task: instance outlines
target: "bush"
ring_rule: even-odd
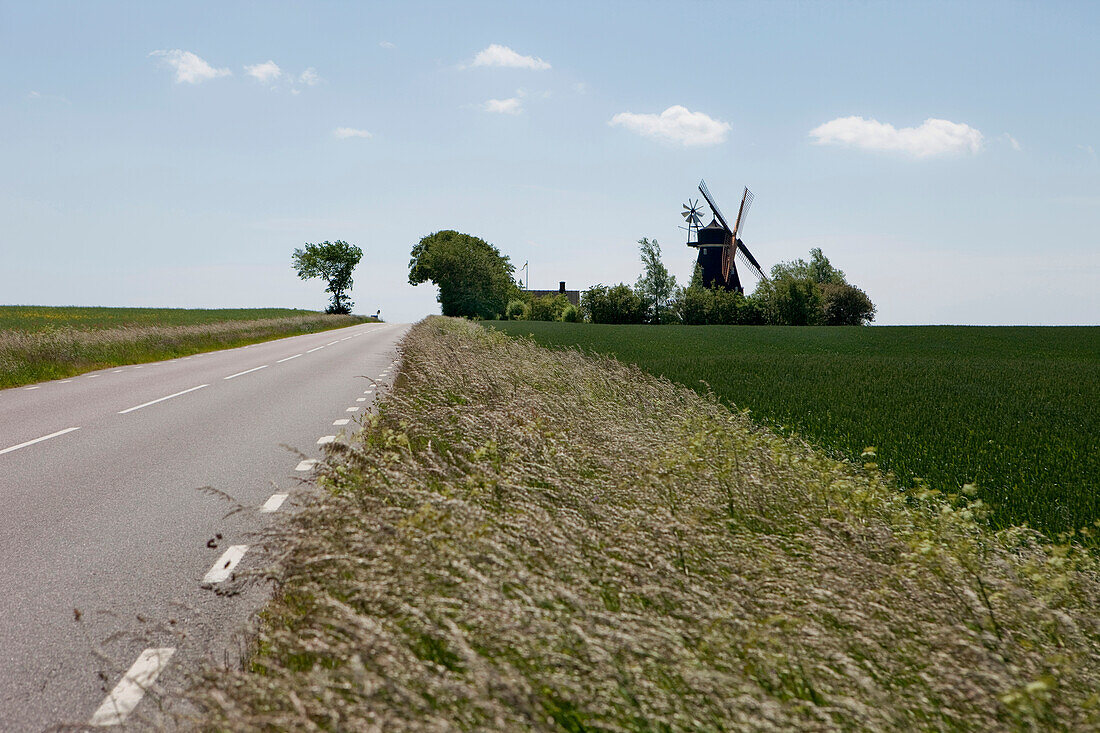
[[[576,306],[569,304],[563,311],[561,317],[561,321],[574,323],[579,322],[582,320],[580,312]]]
[[[600,284],[592,287],[582,293],[581,308],[588,320],[594,323],[625,324],[635,324],[644,322],[645,309],[639,297],[633,288],[625,284],[610,286]]]
[[[821,321],[821,310],[822,298],[820,286],[811,279],[784,277],[779,279],[761,282],[753,296],[759,301],[767,324],[772,325],[818,325]]]
[[[526,320],[528,317],[528,305],[524,300],[510,300],[505,309],[505,320]]]
[[[859,326],[874,320],[876,308],[864,291],[846,283],[828,283],[821,286],[822,298],[822,322],[826,325],[842,325]]]
[[[675,304],[675,309],[679,316],[682,323],[686,325],[706,325],[712,322],[711,320],[714,308],[714,290],[694,285],[681,290]]]
[[[565,296],[558,294],[552,294],[533,299],[530,303],[528,308],[527,319],[534,321],[559,321],[565,308],[570,304]]]

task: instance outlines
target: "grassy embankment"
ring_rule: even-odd
[[[794,431],[817,444],[857,460],[866,446],[876,447],[878,463],[906,484],[921,476],[934,489],[957,493],[965,483],[976,483],[998,526],[1025,523],[1053,534],[1093,526],[1100,516],[1100,452],[1095,448],[1100,429],[1100,328],[974,327],[895,327],[849,328],[622,326],[524,322],[493,324],[512,334],[532,335],[539,344],[598,351],[703,392],[709,388],[726,403],[752,411],[753,417],[784,432]]]
[[[0,389],[41,381],[69,377],[87,371],[119,365],[154,361],[352,325],[375,320],[356,316],[336,316],[294,309],[184,309],[0,306]]]
[[[977,520],[982,504],[898,489],[874,471],[828,458],[794,439],[777,436],[714,401],[610,359],[546,350],[463,321],[432,318],[409,332],[398,382],[348,445],[334,444],[321,471],[325,495],[310,501],[271,537],[280,592],[266,614],[249,670],[212,670],[195,694],[209,726],[238,730],[734,730],[1095,729],[1100,723],[1100,567],[1095,557],[1022,528],[994,532]]]

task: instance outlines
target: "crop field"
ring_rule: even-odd
[[[67,327],[86,329],[95,329],[137,326],[174,326],[199,325],[222,322],[317,315],[313,311],[277,308],[255,309],[206,309],[150,308],[72,307],[30,306],[0,306],[0,330],[39,331]]]
[[[95,369],[174,358],[216,349],[231,348],[273,339],[343,327],[375,320],[359,316],[329,315],[313,311],[285,309],[191,309],[0,306],[0,389],[71,376]]]
[[[977,485],[978,495],[992,507],[991,519],[996,526],[1026,523],[1051,534],[1082,529],[1095,533],[1100,515],[1100,327],[903,327],[823,328],[712,326],[620,326],[516,321],[492,325],[514,335],[531,336],[538,344],[606,353],[701,392],[712,390],[723,402],[750,411],[756,420],[857,461],[866,447],[875,447],[875,462],[894,473],[905,487],[922,478],[931,490],[957,494],[967,482]]]

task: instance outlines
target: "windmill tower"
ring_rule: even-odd
[[[691,219],[686,212],[681,212],[689,222],[689,236],[687,244],[699,250],[697,262],[701,268],[704,282],[707,286],[721,287],[740,292],[744,290],[739,277],[735,260],[739,255],[743,264],[761,281],[767,278],[759,263],[740,238],[748,210],[754,198],[752,192],[745,188],[734,226],[730,227],[708,190],[705,181],[700,181],[699,188],[713,215],[711,223],[704,227],[695,226],[696,242],[691,241]],[[685,209],[696,212],[697,202],[695,208],[685,205]]]

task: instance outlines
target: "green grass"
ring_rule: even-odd
[[[257,342],[354,325],[376,319],[357,316],[326,315],[318,312],[286,309],[155,309],[0,306],[0,389],[42,381],[63,378],[100,368],[175,358],[205,351],[236,347]]]
[[[0,306],[0,330],[37,331],[68,327],[87,329],[97,329],[136,326],[173,326],[196,325],[225,322],[316,315],[315,311],[278,308],[224,309],[142,308],[21,306]]]
[[[725,402],[750,411],[759,420],[857,460],[866,446],[875,446],[879,465],[895,472],[904,486],[921,476],[933,488],[956,493],[964,483],[977,482],[980,496],[993,507],[992,521],[999,526],[1024,522],[1053,534],[1093,524],[1100,516],[1100,327],[891,327],[851,328],[622,326],[526,322],[493,323],[510,334],[531,335],[542,345],[580,348],[605,353],[702,392],[709,388]]]

